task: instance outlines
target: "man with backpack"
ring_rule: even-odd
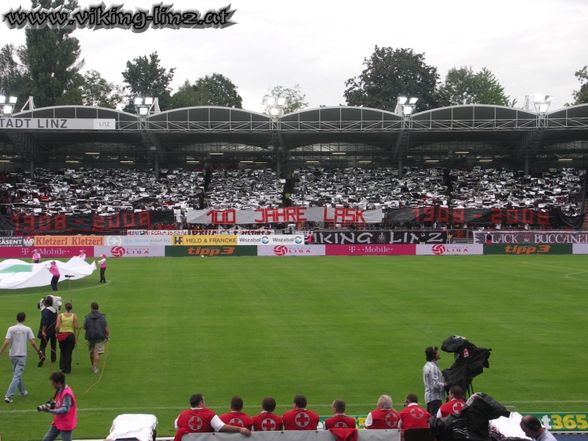
[[[85,338],[88,342],[92,370],[95,374],[99,372],[99,367],[100,355],[105,354],[105,343],[109,336],[109,330],[105,316],[105,315],[99,312],[99,306],[95,301],[91,305],[91,312],[84,319]]]

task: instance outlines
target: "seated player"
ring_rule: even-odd
[[[181,441],[183,436],[190,433],[220,432],[239,433],[246,436],[250,436],[250,430],[244,427],[239,427],[226,424],[211,410],[206,408],[204,396],[201,394],[195,394],[190,397],[190,402],[191,408],[181,412],[175,422],[176,433],[173,441]]]
[[[448,396],[449,400],[441,406],[437,414],[437,418],[446,418],[451,415],[458,416],[461,412],[465,405],[465,395],[463,390],[459,385],[454,385],[450,387]]]
[[[418,397],[414,394],[408,394],[405,401],[406,407],[399,413],[400,419],[400,425],[403,435],[407,430],[418,429],[429,429],[429,419],[431,416],[428,411],[418,405]]]
[[[370,412],[367,417],[365,423],[366,429],[397,429],[398,427],[400,418],[398,412],[392,408],[393,403],[392,398],[388,395],[381,395],[378,400],[376,409]]]
[[[285,430],[294,430],[299,431],[312,430],[316,430],[319,422],[319,415],[310,410],[306,409],[307,403],[306,397],[302,395],[296,395],[294,398],[294,408],[287,412],[283,416],[283,425]]]
[[[281,417],[273,413],[276,407],[276,402],[274,398],[270,397],[267,397],[262,400],[262,411],[260,414],[253,417],[253,427],[255,431],[277,431],[282,430],[283,424]]]
[[[241,397],[236,396],[232,398],[230,406],[231,406],[231,411],[220,416],[220,419],[226,424],[239,427],[244,427],[251,430],[253,425],[253,421],[250,416],[242,412],[243,406],[243,401]]]
[[[334,400],[332,406],[333,416],[325,420],[324,424],[324,428],[327,430],[333,428],[356,428],[356,422],[354,418],[349,416],[345,415],[346,405],[345,401],[341,400]]]

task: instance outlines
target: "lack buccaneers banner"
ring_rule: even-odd
[[[365,211],[360,209],[348,208],[314,207],[286,207],[284,208],[262,208],[254,210],[238,210],[234,209],[224,210],[189,210],[186,215],[187,222],[191,224],[224,225],[272,224],[314,222],[344,224],[359,224],[378,223],[382,222],[383,214],[382,209]]]
[[[15,234],[32,235],[72,233],[106,233],[129,229],[150,229],[159,224],[171,224],[175,223],[173,211],[144,211],[140,212],[120,212],[109,216],[89,215],[70,215],[39,216],[29,215],[0,216],[0,230],[13,230]]]
[[[588,244],[588,231],[476,231],[474,234],[474,243],[481,244],[488,242],[488,235],[491,239],[491,243],[498,244],[508,243],[513,244],[533,243],[540,244]]]
[[[408,208],[387,210],[385,217],[386,221],[393,224],[420,223],[438,223],[460,225],[466,224],[483,225],[509,225],[526,224],[540,226],[552,226],[565,225],[575,227],[581,226],[583,221],[583,215],[573,217],[564,215],[558,208],[546,211],[539,211],[527,208],[505,209],[496,208],[484,209],[467,209],[440,207],[426,207],[424,208]]]

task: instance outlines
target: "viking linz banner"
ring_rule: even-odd
[[[140,212],[120,212],[109,216],[89,215],[75,215],[69,216],[65,215],[43,216],[26,215],[0,216],[0,229],[13,230],[16,234],[31,235],[70,233],[103,233],[116,232],[127,229],[148,229],[153,228],[158,224],[171,224],[175,222],[173,211],[144,211]]]
[[[352,208],[310,207],[286,207],[284,208],[261,208],[254,210],[239,210],[235,209],[223,210],[189,210],[186,215],[187,222],[191,224],[224,225],[267,224],[293,224],[307,222],[315,222],[341,224],[356,224],[381,223],[383,216],[382,209],[366,211]]]
[[[443,231],[371,231],[367,232],[355,231],[322,231],[320,232],[314,232],[307,236],[307,242],[315,244],[339,244],[343,245],[348,244],[442,244],[447,242],[447,232]]]

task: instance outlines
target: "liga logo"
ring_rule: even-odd
[[[445,254],[446,250],[445,246],[441,244],[437,244],[432,246],[432,251],[434,255],[441,255]]]
[[[283,256],[287,255],[289,250],[287,246],[282,245],[278,245],[273,248],[274,254],[277,256]]]
[[[126,253],[126,251],[124,247],[120,246],[115,246],[111,248],[110,252],[113,257],[123,257]]]

